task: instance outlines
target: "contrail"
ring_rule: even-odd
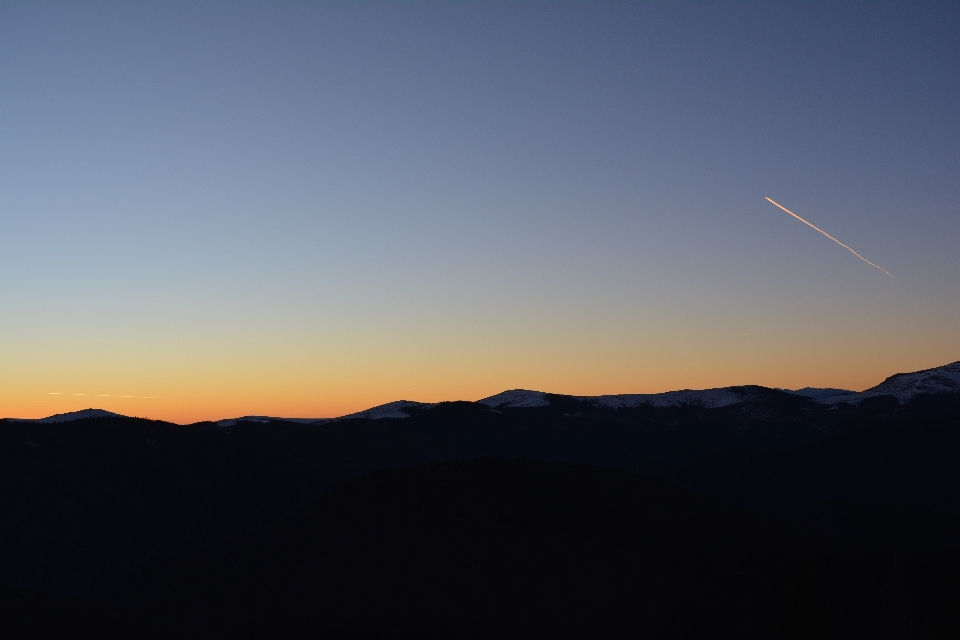
[[[860,259],[870,265],[882,271],[895,280],[897,279],[892,274],[881,267],[865,258],[853,249],[838,240],[826,232],[822,230],[768,197],[765,197],[765,199],[776,206],[802,222],[811,227],[851,252]]]

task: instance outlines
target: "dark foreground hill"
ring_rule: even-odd
[[[855,405],[827,406],[793,395],[763,389],[750,400],[712,409],[696,406],[611,408],[564,396],[549,396],[549,405],[532,408],[494,408],[478,403],[445,403],[431,408],[411,409],[408,419],[355,419],[316,425],[243,421],[226,428],[207,423],[186,426],[127,418],[94,418],[54,424],[3,422],[0,432],[0,585],[23,587],[118,562],[263,527],[306,506],[338,483],[376,469],[405,467],[442,460],[467,460],[479,457],[515,457],[589,464],[644,474],[709,497],[812,530],[852,547],[921,549],[949,547],[960,535],[956,516],[960,504],[960,394],[921,395],[900,406],[893,397],[870,398]]]
[[[603,468],[523,460],[485,459],[376,472],[345,484],[318,499],[312,507],[257,534],[233,537],[142,560],[59,584],[58,597],[77,596],[100,607],[85,622],[121,634],[123,627],[170,637],[419,637],[430,634],[475,637],[516,637],[536,634],[569,637],[863,637],[947,637],[958,632],[956,612],[958,557],[948,552],[855,552],[826,545],[771,521],[632,474]]]

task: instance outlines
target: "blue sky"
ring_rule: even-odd
[[[514,386],[570,393],[645,392],[746,383],[865,388],[893,373],[960,360],[960,42],[960,10],[950,4],[441,3],[7,3],[0,10],[0,414],[47,414],[68,406],[51,393],[101,396],[100,405],[133,394],[140,414],[184,420],[243,413],[331,415],[394,399],[476,399]],[[895,282],[763,200],[768,195],[896,275]]]

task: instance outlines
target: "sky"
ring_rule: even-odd
[[[866,389],[890,375],[960,361],[960,5],[952,3],[119,2],[7,2],[0,3],[0,416],[37,417],[90,407],[183,423],[252,414],[305,417],[337,416],[393,400],[476,400],[514,387],[584,396],[748,384]],[[891,273],[895,280],[766,201],[768,196]]]

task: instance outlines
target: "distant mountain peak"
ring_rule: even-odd
[[[946,365],[919,371],[893,374],[876,386],[861,392],[830,388],[774,389],[752,385],[726,387],[698,390],[688,389],[649,394],[623,394],[592,396],[569,396],[603,408],[662,407],[698,406],[708,409],[724,407],[744,402],[764,400],[771,393],[783,392],[806,397],[823,404],[858,403],[864,399],[882,396],[893,396],[901,403],[907,402],[917,395],[960,392],[960,360]],[[228,427],[243,421],[261,422],[284,421],[306,424],[320,424],[337,420],[401,418],[409,417],[411,409],[430,409],[438,404],[399,400],[336,418],[287,418],[253,415],[217,421],[218,425]],[[548,393],[524,389],[512,389],[477,401],[493,409],[535,408],[549,405]],[[8,419],[13,422],[30,422],[44,424],[68,422],[88,418],[126,417],[120,414],[101,409],[89,408],[83,410],[58,414],[38,419]]]
[[[546,406],[550,403],[546,398],[546,394],[542,392],[519,389],[506,391],[477,401],[494,409],[501,408],[532,408]]]
[[[629,408],[643,406],[661,407],[698,406],[705,408],[718,408],[748,401],[761,399],[762,387],[752,386],[733,386],[727,387],[699,390],[688,389],[650,394],[625,394],[594,396],[582,396],[578,398],[599,406],[609,408]]]
[[[408,409],[417,409],[430,408],[437,405],[404,400],[400,400],[376,406],[362,411],[335,418],[291,418],[254,415],[244,416],[232,419],[223,419],[216,422],[217,426],[226,427],[233,426],[240,422],[251,422],[268,423],[274,421],[296,422],[303,424],[319,424],[341,420],[360,419],[369,419],[373,420],[389,418],[404,418],[409,417]]]
[[[45,418],[37,419],[9,419],[18,422],[31,422],[45,424],[65,422],[88,418],[121,417],[127,417],[120,414],[100,409],[90,408],[82,410],[53,415]]]
[[[701,406],[705,408],[716,408],[753,400],[761,399],[763,388],[754,386],[734,386],[730,387],[700,390],[682,390],[650,394],[624,394],[593,396],[572,396],[576,398],[604,408],[631,408],[645,405],[656,407],[671,407],[689,405]],[[548,393],[521,389],[516,389],[503,392],[478,401],[492,408],[528,408],[541,407],[549,404]]]
[[[338,420],[342,420],[364,418],[374,420],[388,418],[405,418],[410,416],[406,409],[421,409],[430,408],[436,406],[435,404],[418,402],[405,400],[400,400],[381,405],[362,411],[340,417]]]
[[[829,398],[856,394],[857,392],[848,390],[833,388],[823,388],[805,387],[797,390],[783,389],[776,389],[784,392],[815,399]]]
[[[855,404],[867,398],[883,396],[893,396],[901,403],[907,402],[917,395],[960,392],[960,360],[943,366],[907,373],[899,373],[890,376],[878,385],[862,392],[850,395],[843,395],[818,399],[817,401],[828,404],[837,404],[843,402],[847,402]]]

